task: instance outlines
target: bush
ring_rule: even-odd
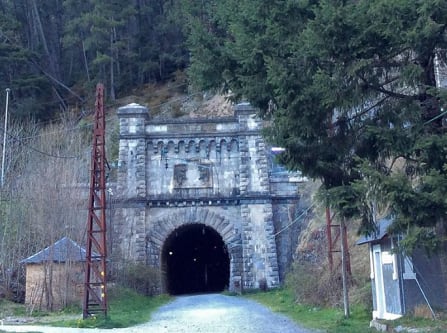
[[[358,305],[362,307],[370,312],[372,312],[373,301],[372,296],[371,280],[368,278],[361,277],[354,280],[354,286],[350,290],[350,300],[352,304]]]
[[[342,283],[340,270],[335,270],[331,274],[329,270],[325,270],[318,266],[303,262],[299,263],[298,262],[293,265],[293,267],[286,279],[287,286],[293,290],[296,298],[296,301],[300,303],[318,306],[336,306],[341,304],[342,298]]]
[[[141,263],[129,263],[118,270],[116,276],[116,281],[120,286],[131,289],[140,294],[148,296],[152,296],[160,293],[161,288],[160,285],[160,274],[158,270],[145,264]]]
[[[319,265],[307,262],[295,262],[291,271],[286,278],[286,284],[294,293],[297,302],[309,305],[330,307],[343,305],[343,286],[340,266],[336,266],[333,272]],[[352,277],[348,277],[349,296],[351,303],[369,311],[372,311],[372,302],[371,281],[366,277],[360,277],[356,279]]]

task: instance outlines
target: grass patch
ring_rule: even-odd
[[[16,303],[5,299],[0,299],[0,319],[11,316],[22,316],[26,315],[26,309],[23,304]]]
[[[406,315],[401,318],[391,321],[382,321],[385,323],[394,328],[400,326],[404,328],[408,328],[423,329],[427,332],[434,333],[443,333],[447,332],[447,314],[444,312],[437,312],[437,319],[435,320],[428,318],[422,318],[417,316],[417,314],[410,315]]]
[[[369,328],[369,323],[371,319],[371,312],[363,308],[355,306],[351,307],[351,315],[349,319],[345,319],[343,309],[333,308],[322,308],[295,303],[295,298],[292,291],[288,289],[277,289],[266,292],[261,292],[244,295],[248,298],[256,301],[265,305],[275,312],[281,313],[285,315],[301,325],[313,329],[318,329],[330,333],[340,333],[377,332]]]
[[[165,304],[172,299],[166,295],[151,297],[141,295],[131,290],[119,288],[114,288],[109,291],[108,306],[108,314],[107,319],[100,315],[85,319],[77,319],[58,321],[54,321],[48,324],[52,326],[68,327],[87,328],[121,328],[128,327],[147,322],[154,310]]]

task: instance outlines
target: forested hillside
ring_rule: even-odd
[[[11,106],[16,117],[32,116],[36,119],[46,120],[58,117],[73,108],[85,109],[97,82],[103,82],[107,88],[107,95],[110,100],[124,96],[134,88],[147,83],[153,83],[169,79],[175,71],[186,67],[188,60],[188,53],[185,46],[182,30],[182,12],[177,1],[160,0],[123,2],[117,1],[89,0],[85,1],[59,0],[40,1],[34,0],[5,1],[1,0],[0,8],[0,89],[11,88]]]
[[[86,183],[85,167],[89,154],[89,125],[96,82],[105,83],[108,105],[129,95],[138,96],[145,102],[151,100],[142,91],[158,96],[155,105],[163,105],[166,96],[152,89],[162,83],[182,94],[216,90],[227,93],[235,100],[248,99],[272,125],[266,133],[271,142],[286,149],[280,158],[290,169],[300,170],[307,176],[321,181],[319,200],[333,209],[342,222],[361,219],[361,233],[372,233],[377,229],[376,220],[385,215],[395,218],[391,231],[406,235],[402,244],[408,252],[420,246],[432,251],[445,249],[447,180],[446,90],[447,2],[435,0],[356,0],[348,1],[314,0],[303,1],[291,0],[136,0],[130,1],[76,0],[0,0],[0,92],[11,89],[10,109],[13,121],[8,131],[7,182],[2,192],[0,242],[0,280],[14,279],[17,260],[72,228],[76,238],[82,237],[82,228],[73,227],[78,204],[83,200],[78,195],[66,196],[63,190],[66,185]],[[179,107],[172,110],[175,116],[182,115],[184,110]],[[112,143],[114,128],[109,133]]]

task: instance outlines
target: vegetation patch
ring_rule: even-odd
[[[294,292],[289,288],[283,288],[266,292],[248,293],[243,296],[256,301],[266,306],[273,311],[284,315],[290,318],[299,324],[312,329],[322,330],[328,333],[340,333],[377,332],[375,329],[369,328],[371,317],[371,310],[361,305],[357,304],[352,305],[349,319],[345,319],[343,308],[339,307],[320,307],[297,302]],[[389,330],[405,332],[415,332],[413,331],[436,333],[447,332],[447,323],[445,314],[439,312],[436,320],[418,317],[411,315],[405,316],[400,319],[391,321],[380,321],[386,324]]]
[[[21,323],[62,327],[93,328],[120,328],[129,327],[149,321],[153,311],[170,301],[171,297],[167,295],[162,295],[149,297],[142,295],[131,289],[120,287],[114,287],[109,289],[108,308],[108,315],[106,319],[101,315],[91,317],[85,320],[82,319],[82,308],[79,306],[71,306],[57,312],[41,311],[34,311],[30,317],[25,305],[6,300],[0,300],[0,319],[6,319],[10,318],[13,322]]]
[[[418,330],[419,332],[442,333],[447,332],[447,317],[445,312],[436,312],[436,320],[424,315],[420,316],[417,310],[397,320],[391,321],[382,321],[390,327],[398,328],[404,330],[410,330],[406,328],[412,328]]]
[[[156,269],[145,264],[139,263],[128,263],[124,265],[116,268],[115,277],[116,282],[121,286],[129,289],[141,295],[149,296],[153,296],[158,294],[161,288],[160,283],[160,272]]]
[[[68,327],[89,328],[118,328],[129,327],[149,321],[150,317],[154,310],[170,301],[171,297],[164,295],[150,297],[144,296],[132,290],[116,287],[109,291],[108,314],[107,319],[100,315],[91,317],[84,320],[82,318],[60,321],[51,321],[50,326]]]
[[[26,313],[26,308],[21,304],[10,301],[6,299],[0,299],[0,319],[3,319],[7,317],[18,316],[24,316]]]
[[[351,308],[351,315],[349,319],[345,319],[343,309],[335,307],[331,308],[313,306],[295,302],[296,298],[292,290],[285,288],[263,292],[247,294],[246,297],[263,304],[275,312],[281,313],[303,326],[314,329],[320,329],[330,333],[343,333],[376,332],[368,327],[371,317],[370,311],[360,306],[355,306]]]

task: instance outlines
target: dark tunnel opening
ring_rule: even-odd
[[[220,292],[228,287],[229,281],[230,261],[226,246],[221,237],[214,229],[201,224],[191,224],[177,229],[169,236],[164,245],[162,257],[165,273],[166,291],[172,295],[213,292]]]

